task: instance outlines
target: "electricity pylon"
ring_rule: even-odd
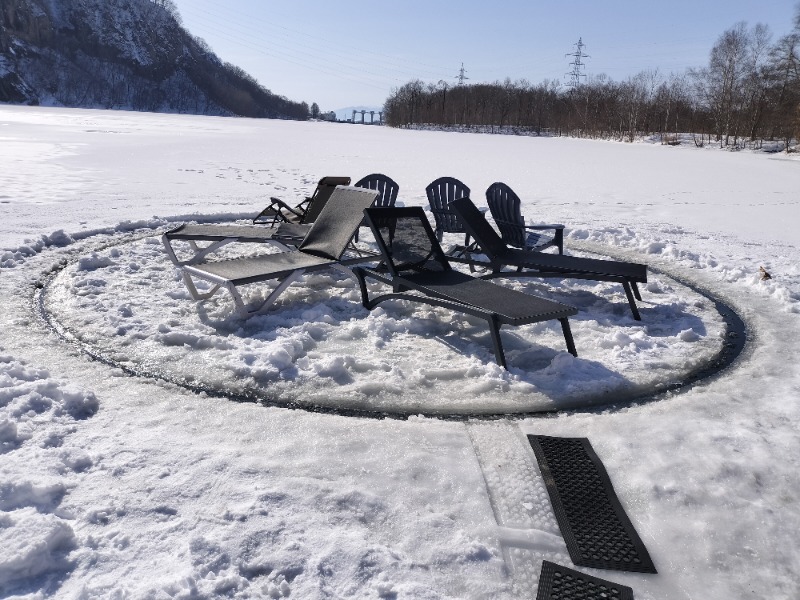
[[[583,49],[585,46],[582,41],[581,37],[576,45],[577,49],[574,53],[564,55],[573,57],[574,61],[568,63],[573,67],[571,72],[567,73],[571,80],[566,85],[569,87],[575,87],[579,86],[581,82],[579,78],[587,76],[580,71],[585,65],[581,59],[590,57],[589,55],[583,54]]]
[[[459,73],[456,77],[457,80],[458,78],[458,85],[463,85],[464,81],[465,80],[469,79],[469,78],[465,76],[466,70],[465,70],[463,62],[462,61],[461,69],[460,67]]]

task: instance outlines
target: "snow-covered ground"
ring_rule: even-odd
[[[87,598],[534,598],[542,558],[571,565],[525,434],[589,437],[660,573],[655,575],[580,569],[633,587],[636,599],[796,598],[800,580],[799,369],[795,355],[800,332],[800,163],[794,157],[643,144],[398,130],[360,126],[1,106],[0,119],[0,596]],[[510,371],[495,366],[487,333],[479,321],[428,307],[391,302],[368,314],[351,280],[336,272],[316,274],[288,288],[273,312],[242,322],[224,293],[199,305],[190,299],[158,236],[177,222],[247,219],[272,195],[299,201],[322,175],[360,176],[378,171],[398,180],[404,205],[425,204],[424,186],[439,175],[465,180],[479,205],[490,182],[505,180],[523,197],[530,220],[568,224],[567,251],[644,262],[652,268],[640,305],[643,321],[633,321],[620,286],[588,282],[519,280],[501,283],[579,307],[571,320],[579,357],[567,355],[557,323],[503,330]],[[734,366],[717,377],[655,401],[631,404],[630,399],[664,387],[708,363],[725,344],[723,320],[709,300],[692,288],[711,291],[746,321],[749,344]],[[409,418],[366,418],[244,403],[187,390],[182,384],[225,389],[274,402],[399,413]],[[522,412],[525,418],[447,420],[432,414]],[[44,324],[37,311],[40,286],[45,312],[77,341],[67,344]],[[269,285],[245,287],[246,298],[263,296]],[[531,411],[573,409],[532,418]],[[89,360],[82,347],[107,360]],[[254,251],[229,245],[229,254]],[[761,280],[760,265],[773,277]]]

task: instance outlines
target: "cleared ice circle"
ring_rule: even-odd
[[[679,386],[714,370],[731,351],[731,321],[718,302],[677,278],[652,269],[639,305],[643,320],[634,321],[620,284],[564,279],[500,279],[494,281],[578,307],[580,313],[570,319],[579,357],[568,355],[558,321],[501,330],[509,365],[507,371],[495,365],[489,333],[482,320],[420,304],[397,301],[370,312],[363,308],[354,280],[335,270],[312,274],[291,285],[268,313],[244,320],[235,314],[232,301],[224,291],[203,302],[192,301],[178,270],[167,258],[157,232],[141,231],[102,241],[87,239],[47,279],[39,298],[42,315],[56,331],[94,357],[136,376],[165,380],[203,393],[276,405],[349,413],[456,415],[514,414],[594,407],[642,398]],[[219,254],[218,258],[273,250],[234,243]],[[244,299],[262,299],[272,290],[273,283],[245,286]]]

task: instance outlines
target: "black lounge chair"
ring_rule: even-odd
[[[490,329],[496,362],[507,369],[499,331],[501,325],[522,325],[556,319],[560,321],[568,351],[577,355],[567,317],[577,314],[576,308],[500,286],[452,269],[437,240],[422,207],[397,207],[365,210],[366,216],[384,259],[379,268],[354,267],[353,272],[358,278],[364,307],[370,310],[385,300],[402,299],[442,307],[485,319]],[[368,277],[391,286],[394,291],[370,299],[366,283]]]
[[[181,266],[200,263],[210,254],[231,243],[271,243],[285,249],[300,244],[315,220],[324,207],[337,185],[349,185],[350,177],[328,177],[321,178],[313,195],[297,205],[305,209],[298,223],[289,222],[277,216],[278,209],[282,206],[287,208],[290,215],[299,214],[300,208],[293,209],[274,197],[271,204],[252,220],[255,225],[217,224],[183,224],[163,234],[162,241],[169,259],[177,266]],[[188,242],[192,253],[186,260],[179,259],[173,245],[175,241]],[[200,247],[197,242],[210,242],[206,247]]]
[[[535,250],[539,251],[552,247],[556,247],[559,254],[563,254],[563,224],[527,225],[521,213],[521,202],[519,197],[507,184],[500,182],[495,182],[487,188],[486,193],[487,205],[504,241],[507,245],[526,250]],[[553,235],[548,235],[544,232],[553,230]]]
[[[270,197],[270,204],[253,219],[253,224],[265,223],[275,226],[282,222],[301,224],[308,224],[313,223],[337,186],[350,186],[350,177],[327,176],[320,179],[312,196],[306,198],[293,208],[277,197]]]
[[[394,206],[399,192],[399,185],[392,179],[384,174],[374,173],[364,177],[354,184],[355,187],[361,187],[378,191],[380,195],[376,200],[372,207],[390,207]],[[354,240],[358,243],[359,233],[357,230]],[[362,220],[361,226],[368,226],[366,220]]]
[[[263,312],[269,308],[286,288],[306,272],[336,267],[352,276],[349,265],[376,259],[374,255],[370,256],[342,257],[363,217],[363,212],[377,197],[377,192],[360,188],[339,186],[335,190],[300,245],[296,250],[182,266],[183,280],[194,300],[203,300],[213,296],[222,286],[228,290],[240,315],[246,317]],[[259,306],[248,310],[244,303],[237,286],[266,281],[278,278],[280,283]],[[200,293],[195,286],[194,279],[206,280],[214,285],[208,292]]]
[[[644,264],[586,258],[509,248],[491,226],[485,217],[468,197],[453,201],[450,205],[453,211],[457,213],[467,229],[477,242],[481,252],[487,256],[489,264],[472,261],[473,265],[488,266],[492,272],[483,278],[502,277],[550,277],[583,279],[597,281],[619,282],[623,285],[634,319],[642,320],[635,301],[641,299],[637,284],[647,282],[647,268]],[[501,271],[505,267],[515,267],[517,271]]]

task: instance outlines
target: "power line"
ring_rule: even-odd
[[[356,72],[365,73],[364,66],[382,71],[369,73],[384,79],[394,79],[391,74],[397,74],[407,78],[426,73],[432,78],[441,76],[441,68],[403,57],[394,57],[379,53],[370,48],[358,47],[344,43],[342,39],[327,39],[290,28],[252,14],[238,13],[239,17],[245,17],[244,21],[233,18],[229,12],[221,12],[215,1],[212,7],[195,7],[191,19],[206,26],[213,36],[219,36],[225,28],[234,36],[237,43],[244,45],[245,40],[264,48],[269,48],[269,54],[273,56],[281,55],[314,62],[317,66],[330,65],[332,58],[339,60],[339,65],[347,65]],[[272,35],[265,35],[265,30],[272,30]],[[212,20],[207,21],[201,14]]]

